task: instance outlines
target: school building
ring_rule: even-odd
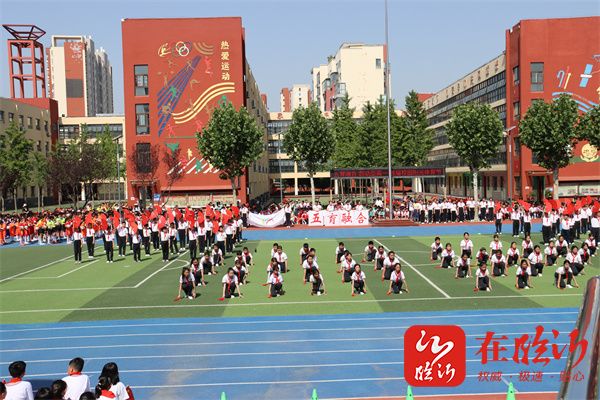
[[[230,102],[237,107],[245,106],[264,130],[264,143],[268,143],[266,127],[269,118],[265,103],[256,83],[246,57],[244,28],[240,17],[216,18],[128,19],[122,20],[125,132],[128,154],[134,154],[135,164],[128,156],[127,169],[128,200],[133,202],[143,199],[150,202],[167,201],[171,204],[201,205],[211,201],[231,201],[232,191],[229,180],[220,179],[220,172],[206,161],[198,151],[195,134],[208,124],[212,110],[224,102]],[[263,157],[254,163],[237,182],[238,198],[243,202],[268,196],[268,159],[265,151]],[[168,176],[175,171],[175,167],[168,169],[162,155],[166,152],[178,152],[180,159],[178,166],[181,177],[175,181]]]
[[[429,123],[435,134],[435,146],[428,156],[428,164],[434,166],[446,166],[446,178],[424,179],[424,190],[428,192],[459,196],[472,196],[472,178],[468,169],[449,145],[445,130],[454,108],[461,104],[472,102],[488,104],[498,112],[504,123],[505,129],[503,142],[496,157],[491,162],[491,167],[480,174],[481,196],[499,199],[507,198],[540,199],[552,188],[552,174],[538,166],[530,150],[520,144],[518,123],[534,101],[550,101],[565,92],[577,102],[580,112],[584,113],[600,102],[600,39],[600,17],[590,17],[529,20],[522,20],[505,32],[505,49],[500,55],[460,78],[436,93],[424,95],[424,105],[428,113]],[[559,196],[600,195],[600,157],[597,149],[586,142],[577,144],[569,166],[559,171]]]

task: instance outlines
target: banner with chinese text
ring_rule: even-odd
[[[369,225],[368,211],[364,210],[360,211],[355,210],[347,211],[337,210],[339,211],[308,211],[308,222],[309,226],[365,226]]]

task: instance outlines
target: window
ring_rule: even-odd
[[[0,110],[0,122],[4,122],[4,111]]]
[[[514,119],[517,120],[520,118],[520,102],[514,102],[513,105]]]
[[[149,134],[149,104],[136,104],[136,134],[142,135]]]
[[[14,120],[14,113],[9,112],[8,115],[8,120],[9,122],[13,122]]]
[[[39,140],[37,141],[37,145],[36,147],[38,152],[41,152],[42,147],[41,140]]]
[[[544,63],[531,63],[531,85],[530,90],[533,92],[539,92],[543,91],[544,69]]]
[[[152,171],[151,164],[151,147],[150,143],[136,143],[136,168],[138,173],[148,173]]]
[[[45,153],[47,157],[49,153],[49,142],[45,142]]]
[[[377,69],[381,69],[381,60],[380,58],[376,58],[375,60],[375,64]]]
[[[513,83],[516,85],[518,85],[520,80],[519,70],[519,66],[515,66],[513,69]]]
[[[47,132],[48,132],[48,121],[44,121],[44,131]]]
[[[24,127],[24,119],[23,115],[19,115],[18,118],[18,124],[20,128]]]
[[[27,117],[27,126],[30,130],[33,126],[33,122],[32,117]]]
[[[148,96],[148,65],[134,65],[135,87],[135,96]]]
[[[39,118],[36,118],[35,122],[35,126],[36,130],[40,130],[41,128],[41,122]]]

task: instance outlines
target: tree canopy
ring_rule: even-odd
[[[33,142],[25,137],[25,131],[13,121],[9,125],[4,132],[0,132],[0,194],[2,198],[2,208],[4,208],[4,200],[9,194],[29,181],[31,168],[31,159],[30,154],[33,149]],[[14,206],[16,211],[16,203]]]

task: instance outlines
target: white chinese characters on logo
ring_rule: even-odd
[[[415,368],[415,380],[422,381],[432,381],[433,379],[432,374],[436,373],[440,380],[444,377],[448,377],[446,383],[449,383],[455,377],[455,368],[453,368],[451,363],[446,363],[445,367],[443,367],[441,362],[443,357],[447,355],[454,347],[454,342],[450,341],[440,344],[440,337],[435,335],[430,337],[424,344],[423,341],[426,335],[426,330],[421,330],[421,336],[415,346],[416,350],[420,353],[422,353],[429,349],[429,350],[435,357],[430,361],[426,361],[424,365],[420,365]]]

